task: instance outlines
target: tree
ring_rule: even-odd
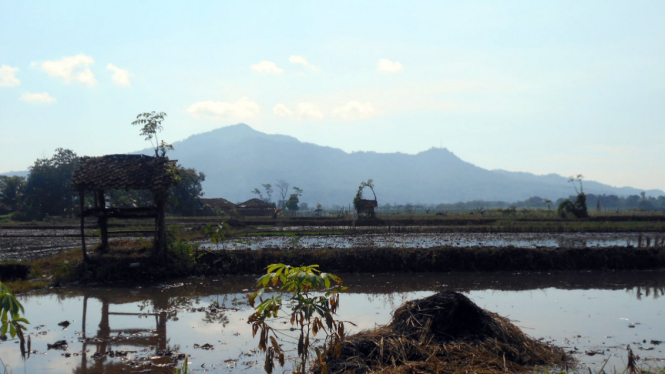
[[[294,185],[293,190],[294,192],[290,195],[289,199],[286,201],[285,205],[288,210],[292,212],[295,212],[299,210],[299,196],[302,196],[303,190],[295,186]]]
[[[275,366],[275,359],[284,367],[285,356],[280,343],[281,335],[289,337],[269,324],[268,320],[286,317],[294,331],[298,331],[296,373],[308,373],[307,364],[310,353],[315,353],[324,373],[328,371],[324,360],[330,347],[338,356],[341,351],[341,344],[345,336],[344,322],[335,318],[339,303],[339,293],[348,288],[342,286],[342,280],[333,274],[320,272],[317,265],[294,267],[282,264],[272,264],[267,267],[267,273],[258,280],[257,291],[248,296],[249,304],[256,310],[248,319],[247,323],[252,325],[253,336],[259,335],[259,350],[266,353],[264,368],[267,373],[271,373]],[[263,301],[262,294],[281,284],[280,289],[291,294],[288,304],[291,310],[290,315],[282,316],[283,308],[282,293]],[[314,337],[320,332],[324,332],[325,336],[323,348],[313,347],[310,343],[310,334]],[[325,293],[310,294],[320,288],[324,289]],[[256,305],[257,297],[261,302]],[[332,287],[332,281],[337,284]]]
[[[80,166],[80,158],[71,150],[59,148],[51,159],[44,158],[36,160],[29,173],[24,191],[24,198],[20,210],[24,219],[40,219],[47,215],[68,216],[72,214],[76,205],[77,196],[71,188],[71,180],[73,172]]]
[[[155,152],[155,157],[165,157],[168,150],[172,150],[174,149],[172,145],[163,141],[160,142],[158,138],[158,133],[162,131],[163,129],[162,123],[167,114],[163,112],[157,113],[154,111],[150,112],[140,113],[132,123],[132,125],[138,126],[139,125],[144,125],[141,129],[140,135],[144,136],[145,140],[149,141],[153,147]]]
[[[177,166],[176,171],[179,177],[175,187],[170,190],[171,211],[186,216],[192,216],[196,214],[197,209],[201,206],[200,199],[203,195],[202,186],[202,182],[205,181],[205,174],[193,168],[185,168],[181,166]]]
[[[262,186],[266,192],[267,199],[266,202],[271,203],[273,190],[272,187],[272,185],[268,183],[269,184],[262,184]]]
[[[285,204],[286,208],[291,212],[295,212],[295,211],[299,210],[299,200],[298,195],[294,193],[295,194],[291,194],[289,198]]]
[[[264,197],[260,189],[259,188],[255,188],[251,193],[256,194],[259,199],[267,203],[271,203],[271,197],[273,192],[272,185],[268,183],[269,184],[261,184],[261,185],[264,189],[266,193],[266,197]]]
[[[586,195],[584,194],[582,182],[583,177],[581,174],[576,176],[570,176],[568,182],[572,183],[577,193],[577,197],[574,203],[569,199],[565,200],[559,204],[557,211],[558,215],[563,218],[570,214],[574,215],[577,218],[587,218],[588,214],[586,202]],[[575,182],[579,182],[579,191],[578,189]]]
[[[290,185],[289,183],[281,179],[278,179],[277,182],[276,186],[279,193],[281,197],[282,206],[282,208],[285,203],[287,199],[289,189]]]
[[[6,205],[10,210],[15,211],[18,209],[20,201],[22,197],[23,191],[26,184],[26,180],[25,177],[15,176],[7,177],[9,176],[0,176],[0,203]]]

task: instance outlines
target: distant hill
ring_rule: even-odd
[[[4,173],[0,173],[0,175],[7,176],[16,176],[27,177],[29,173],[29,171],[25,170],[27,171],[12,171]]]
[[[250,192],[264,183],[275,185],[279,178],[305,190],[300,202],[315,203],[347,205],[351,203],[360,182],[373,178],[379,203],[450,203],[477,200],[514,202],[537,196],[552,200],[573,195],[574,191],[567,178],[554,174],[540,176],[528,173],[499,170],[486,170],[464,161],[446,149],[435,148],[416,154],[361,152],[347,153],[338,149],[301,142],[291,136],[266,134],[255,130],[245,124],[238,124],[195,135],[174,144],[175,150],[168,154],[173,159],[177,159],[184,167],[193,167],[207,175],[203,186],[206,198],[224,198],[235,203],[257,197]],[[584,191],[593,194],[614,194],[620,196],[639,194],[642,190],[629,187],[618,188],[592,181],[584,180]],[[646,190],[648,196],[665,195],[662,190]],[[27,171],[5,173],[5,175],[27,175]],[[153,150],[144,150],[139,153],[152,154]],[[279,198],[275,190],[273,202]]]
[[[572,195],[574,191],[567,178],[554,174],[539,176],[527,173],[483,169],[464,161],[446,149],[435,148],[416,154],[361,152],[347,153],[338,149],[301,142],[292,137],[283,135],[270,135],[254,130],[246,124],[239,124],[195,135],[174,144],[175,150],[169,155],[186,167],[193,167],[207,175],[204,184],[205,198],[223,197],[233,202],[244,201],[256,196],[249,192],[263,183],[275,184],[279,178],[305,190],[301,200],[312,205],[317,203],[346,205],[351,202],[360,182],[370,178],[374,180],[379,203],[447,203],[475,200],[499,200],[511,202],[537,196],[554,200]],[[615,194],[621,196],[638,194],[643,190],[627,187],[618,188],[591,181],[584,181],[585,192],[596,194]],[[664,195],[662,190],[648,190],[647,195]],[[279,199],[275,191],[273,200]]]

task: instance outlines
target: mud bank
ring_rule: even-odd
[[[197,272],[204,274],[261,274],[267,266],[272,263],[303,264],[318,264],[323,268],[342,273],[395,272],[505,271],[593,270],[641,270],[665,268],[665,248],[644,248],[622,247],[591,248],[527,249],[510,247],[441,247],[421,249],[407,248],[369,248],[302,250],[295,249],[283,250],[251,250],[239,251],[233,250],[203,251],[197,255]]]

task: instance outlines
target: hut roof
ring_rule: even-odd
[[[249,200],[239,204],[238,203],[238,207],[243,208],[273,208],[274,204],[266,202],[257,198],[254,198]]]
[[[234,209],[236,206],[235,204],[225,199],[221,198],[202,198],[200,199],[201,203],[209,205],[209,206],[224,210],[230,209]]]
[[[166,165],[176,163],[166,158],[161,158],[142,155],[108,155],[99,157],[83,157],[81,167],[72,174],[72,186],[76,189],[99,190],[114,189],[163,191],[169,188],[174,182],[173,176],[167,173]]]

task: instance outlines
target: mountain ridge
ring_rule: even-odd
[[[360,182],[372,178],[375,183],[379,203],[446,203],[474,200],[500,200],[512,202],[536,196],[554,200],[572,195],[574,191],[565,177],[552,173],[540,176],[531,173],[484,169],[461,159],[446,148],[431,148],[416,154],[367,152],[363,151],[348,153],[340,149],[303,142],[288,135],[262,133],[245,124],[238,124],[195,135],[174,143],[175,150],[170,155],[186,167],[193,167],[205,173],[204,191],[207,197],[222,197],[232,201],[243,201],[255,196],[249,192],[265,183],[275,184],[279,178],[305,190],[301,202],[346,205],[351,202]],[[643,190],[627,187],[615,187],[592,181],[584,181],[586,193],[626,195],[637,194]],[[665,193],[659,190],[647,190],[649,195],[660,195]],[[273,200],[279,199],[274,192]]]
[[[574,190],[566,178],[554,173],[539,175],[526,172],[513,172],[499,169],[487,170],[463,160],[446,148],[432,148],[415,154],[395,153],[379,153],[371,151],[346,152],[340,149],[300,141],[292,136],[277,134],[266,134],[241,123],[190,136],[173,144],[175,149],[168,154],[171,159],[177,159],[184,167],[197,169],[207,175],[203,187],[205,197],[214,198],[221,197],[233,202],[245,201],[256,196],[250,192],[267,182],[276,185],[279,178],[303,189],[304,193],[300,200],[309,204],[340,205],[346,206],[352,202],[360,182],[373,178],[379,204],[432,203],[451,203],[477,200],[514,202],[537,196],[553,200],[574,195]],[[585,192],[599,195],[610,194],[621,196],[639,194],[642,190],[630,187],[614,187],[594,181],[584,180]],[[662,190],[644,190],[650,196],[665,195]],[[272,200],[276,201],[281,198],[275,186]],[[145,149],[136,153],[152,155],[155,150]],[[28,172],[11,172],[3,175],[24,175]]]

